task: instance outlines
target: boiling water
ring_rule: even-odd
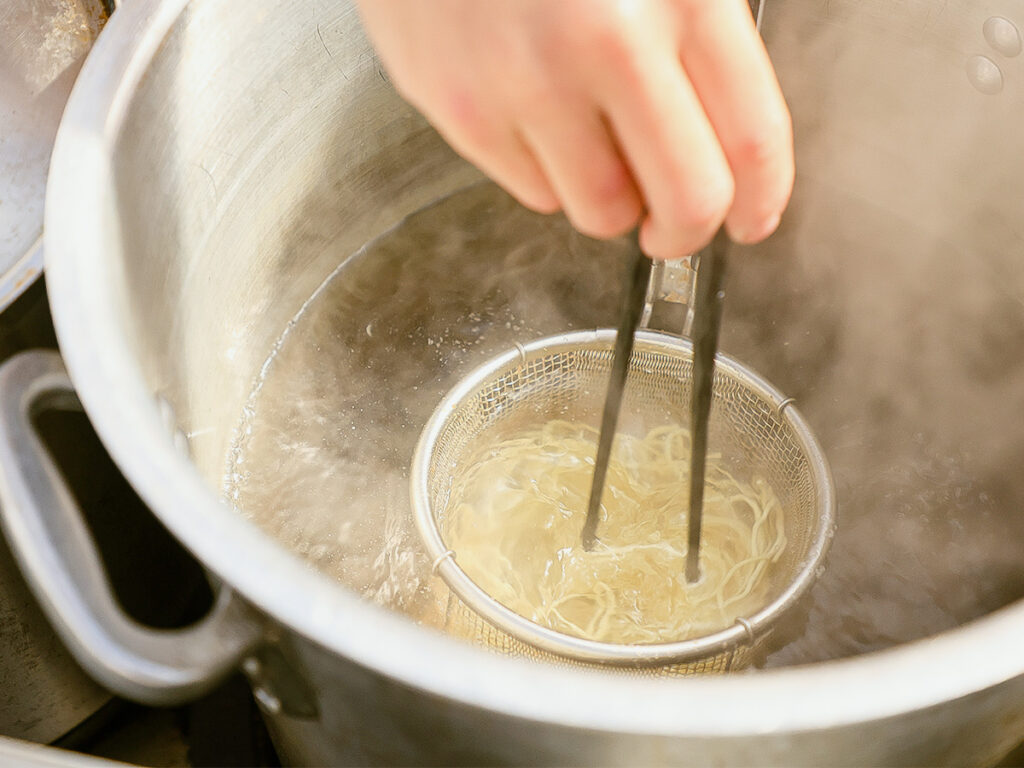
[[[1024,398],[1024,343],[1007,365],[984,367],[987,345],[1002,351],[1024,338],[1024,313],[1019,299],[992,303],[992,292],[1017,290],[997,263],[964,272],[961,255],[949,243],[928,241],[882,211],[852,199],[862,226],[888,235],[892,250],[858,251],[857,233],[842,225],[852,208],[823,209],[811,184],[790,211],[813,211],[813,231],[784,227],[767,248],[738,256],[728,285],[722,349],[760,372],[796,401],[822,443],[838,485],[839,523],[829,560],[809,596],[778,634],[784,645],[766,660],[769,667],[847,656],[923,637],[977,617],[1024,595],[1023,482],[1017,469],[1024,441],[1006,422]],[[559,217],[541,217],[523,210],[490,184],[465,190],[413,215],[345,260],[288,326],[262,370],[241,420],[225,478],[226,493],[241,513],[317,568],[366,598],[438,626],[438,592],[410,518],[408,468],[421,429],[443,394],[471,369],[515,344],[566,330],[615,326],[624,247],[582,239]]]
[[[596,244],[573,233],[564,220],[535,217],[489,185],[482,185],[413,216],[344,262],[289,324],[264,367],[244,413],[225,479],[228,496],[238,509],[315,566],[374,601],[440,626],[427,562],[410,515],[408,469],[420,431],[442,396],[471,369],[519,341],[560,331],[605,325],[616,300],[614,286],[589,286],[579,278],[594,269],[618,274],[616,246]],[[554,248],[561,257],[546,277],[548,290],[530,290],[540,264],[547,263]]]

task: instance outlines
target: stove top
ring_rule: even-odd
[[[160,709],[148,708],[113,697],[84,678],[34,606],[18,604],[0,595],[0,607],[11,604],[20,614],[11,620],[32,628],[4,647],[9,635],[0,631],[0,655],[12,663],[0,665],[0,688],[16,698],[3,709],[20,712],[17,718],[0,713],[0,735],[46,743],[77,753],[148,766],[275,766],[280,765],[245,678],[239,673],[203,699],[183,707]],[[211,592],[200,565],[171,537],[139,499],[111,461],[83,412],[51,411],[40,413],[36,421],[38,430],[84,512],[123,610],[141,623],[158,628],[184,627],[204,615],[211,602]],[[22,350],[57,347],[42,280],[30,288],[0,316],[0,363]],[[10,566],[5,572],[16,574],[10,554],[0,542],[0,565]],[[71,698],[81,703],[77,710],[66,707]]]

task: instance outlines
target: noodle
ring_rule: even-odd
[[[588,553],[579,542],[590,489],[597,438],[596,429],[563,421],[553,421],[489,448],[456,479],[442,523],[447,545],[455,551],[458,564],[481,589],[510,609],[540,625],[585,639],[630,644],[676,641],[715,632],[763,607],[769,596],[771,565],[779,559],[786,544],[781,504],[769,484],[759,477],[745,483],[728,472],[716,456],[708,456],[701,550],[701,580],[689,585],[685,577],[690,434],[680,426],[659,427],[642,439],[618,435],[608,470],[595,548]]]

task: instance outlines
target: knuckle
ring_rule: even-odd
[[[622,204],[636,198],[631,174],[622,161],[610,158],[607,162],[595,172],[590,188],[591,193],[598,206],[607,208],[615,206],[622,207]]]
[[[612,162],[600,174],[595,176],[586,189],[587,199],[574,223],[580,231],[592,237],[603,239],[620,235],[636,223],[642,212],[642,204],[632,182],[632,177],[621,162]]]
[[[595,3],[591,0],[581,0],[576,3],[556,3],[561,9],[563,14],[557,32],[544,39],[543,51],[548,60],[554,60],[561,64],[588,65],[598,62],[613,70],[634,68],[636,53],[634,23],[627,13],[622,12],[619,3]]]
[[[634,89],[644,88],[649,82],[651,74],[645,60],[646,50],[650,46],[637,42],[638,35],[627,27],[599,27],[592,34],[592,45],[602,76],[615,78],[625,86]]]
[[[494,136],[489,122],[473,96],[465,91],[453,90],[445,94],[443,114],[449,130],[460,142],[476,148],[483,147],[489,143]]]
[[[772,116],[760,121],[751,129],[746,131],[734,142],[730,153],[733,157],[733,164],[738,167],[750,166],[757,167],[781,167],[791,152],[792,140],[792,125],[788,110],[778,110]]]
[[[633,51],[628,26],[613,15],[593,14],[587,23],[580,28],[580,44],[590,52],[601,57],[611,65],[621,64],[626,65],[631,62]]]
[[[588,236],[598,239],[605,239],[615,237],[624,233],[633,227],[640,217],[640,209],[629,205],[620,205],[596,209],[575,216],[574,225],[579,231]]]
[[[715,230],[725,218],[732,204],[734,196],[734,188],[731,177],[723,175],[720,179],[706,184],[686,195],[677,209],[676,220],[683,231],[709,234]]]

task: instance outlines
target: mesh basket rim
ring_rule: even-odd
[[[531,359],[573,349],[612,350],[616,333],[612,328],[556,334],[519,345],[484,362],[464,377],[443,397],[423,429],[413,457],[410,474],[410,489],[414,520],[432,564],[432,569],[463,602],[495,627],[536,648],[572,659],[609,664],[655,665],[701,659],[744,644],[752,645],[810,588],[827,553],[835,526],[836,495],[831,470],[819,443],[794,404],[765,379],[726,354],[716,355],[716,374],[720,371],[739,380],[775,407],[778,418],[788,424],[810,467],[816,498],[816,524],[810,536],[808,548],[791,582],[777,597],[759,611],[718,632],[686,640],[663,643],[629,645],[594,641],[567,635],[536,624],[502,605],[477,586],[457,563],[443,540],[431,508],[428,478],[431,455],[450,418],[489,378]],[[648,351],[693,358],[691,341],[659,332],[643,330],[636,332],[634,353]]]

